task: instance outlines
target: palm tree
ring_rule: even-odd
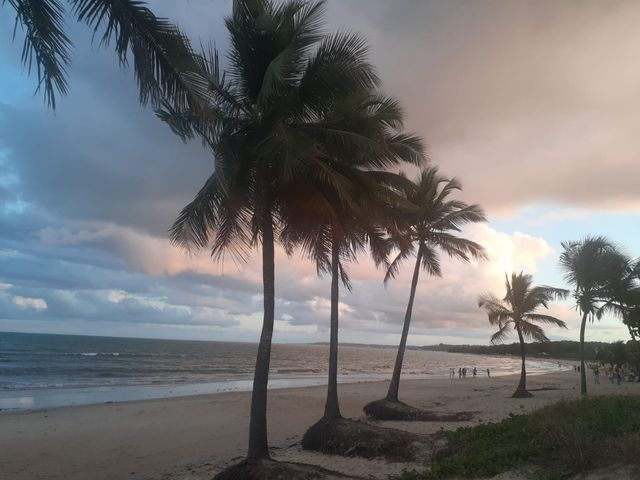
[[[304,253],[315,261],[319,273],[328,271],[331,276],[331,306],[329,372],[327,397],[323,419],[332,419],[341,418],[337,391],[339,306],[339,286],[340,282],[351,291],[351,283],[345,264],[357,260],[358,254],[362,252],[369,246],[371,255],[376,265],[385,263],[392,246],[386,234],[386,227],[391,221],[388,210],[389,201],[396,196],[388,184],[393,184],[397,175],[383,171],[364,171],[349,165],[339,169],[359,192],[353,197],[356,201],[349,205],[336,205],[335,196],[321,197],[314,208],[308,210],[306,202],[295,202],[298,210],[304,209],[300,213],[307,216],[308,223],[292,221],[288,229],[296,231],[290,236],[292,243],[301,245]],[[324,208],[317,207],[324,202]],[[419,153],[414,159],[420,159]]]
[[[541,342],[549,341],[542,328],[534,323],[546,323],[567,329],[565,322],[549,315],[535,313],[541,307],[548,309],[548,305],[551,300],[564,298],[569,294],[567,290],[544,286],[532,287],[532,276],[521,272],[517,274],[512,272],[511,281],[505,273],[505,282],[506,294],[502,300],[491,294],[481,295],[478,300],[478,305],[486,311],[490,324],[499,328],[491,337],[491,344],[501,343],[512,328],[517,332],[521,350],[521,374],[518,386],[512,397],[517,398],[524,398],[533,396],[526,387],[525,348],[525,338]]]
[[[397,132],[389,145],[382,145],[375,129],[365,129],[366,122],[350,122],[356,114],[375,123],[376,117],[393,105],[378,97],[359,103],[357,112],[343,118],[327,118],[327,114],[346,98],[362,97],[378,85],[379,81],[367,58],[366,44],[359,36],[345,33],[328,36],[322,34],[324,2],[294,0],[279,4],[261,0],[234,0],[232,15],[225,20],[231,39],[228,76],[220,74],[216,51],[201,55],[203,79],[191,83],[209,102],[204,111],[181,110],[165,104],[157,113],[174,131],[185,139],[200,137],[215,155],[215,170],[193,201],[182,210],[171,231],[173,243],[189,248],[211,248],[214,259],[228,253],[240,260],[246,260],[250,248],[262,246],[264,314],[252,391],[247,466],[269,458],[266,414],[267,388],[274,319],[275,285],[274,245],[285,228],[292,226],[291,204],[309,197],[299,195],[307,189],[330,192],[335,201],[345,204],[355,202],[353,184],[337,169],[336,152],[345,157],[350,154],[369,155],[374,163],[396,155],[415,155],[418,150],[406,151],[410,136]]]
[[[562,242],[563,251],[560,256],[559,263],[565,274],[565,278],[573,287],[573,296],[575,300],[577,309],[582,316],[580,334],[581,368],[581,395],[587,395],[586,377],[584,355],[584,338],[587,319],[600,318],[602,311],[601,307],[610,300],[612,293],[612,285],[620,271],[620,266],[627,263],[615,245],[610,242],[606,237],[598,236],[596,237],[585,237],[582,241]]]
[[[291,252],[295,246],[301,246],[303,253],[315,262],[319,273],[331,273],[331,306],[329,372],[327,397],[323,419],[341,418],[337,392],[339,303],[339,282],[351,289],[350,281],[344,264],[355,260],[368,244],[375,263],[379,265],[386,261],[391,245],[385,234],[385,226],[393,222],[388,206],[399,201],[394,189],[405,180],[396,174],[371,168],[393,168],[404,162],[419,166],[425,159],[424,147],[419,137],[399,133],[403,126],[403,112],[397,100],[369,93],[362,93],[343,98],[326,114],[325,122],[351,129],[368,138],[376,139],[380,147],[376,150],[371,149],[365,154],[347,149],[341,144],[332,149],[332,167],[350,186],[351,193],[348,198],[330,186],[298,183],[293,186],[294,191],[285,193],[293,199],[285,205],[287,221],[281,236]]]
[[[400,227],[395,236],[400,251],[389,266],[385,278],[385,284],[390,279],[395,277],[402,261],[415,253],[416,258],[404,323],[392,377],[385,400],[375,402],[365,407],[365,412],[374,416],[379,416],[376,412],[378,406],[386,407],[390,403],[399,404],[398,397],[401,372],[410,325],[414,300],[421,268],[434,276],[441,276],[441,271],[438,250],[442,250],[451,257],[467,262],[471,260],[485,258],[484,248],[475,242],[456,235],[465,224],[487,221],[479,205],[469,205],[461,201],[448,198],[452,193],[461,189],[461,185],[456,178],[449,179],[440,175],[437,167],[429,167],[421,172],[417,182],[406,184],[401,194],[414,208],[399,207],[397,211]]]
[[[21,60],[30,73],[35,68],[38,80],[36,92],[42,90],[47,104],[54,109],[56,105],[56,95],[68,93],[67,72],[70,65],[72,43],[66,31],[65,18],[68,10],[79,22],[86,23],[103,44],[113,43],[121,64],[126,65],[131,54],[140,94],[140,100],[143,104],[150,100],[155,107],[163,99],[182,109],[201,100],[195,97],[185,73],[189,72],[198,73],[198,65],[188,40],[178,28],[165,19],[156,17],[141,0],[2,0],[0,7],[6,4],[14,9],[16,16],[15,38],[19,26],[25,33]]]

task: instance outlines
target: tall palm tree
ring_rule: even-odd
[[[397,212],[400,228],[396,235],[399,252],[389,266],[385,278],[385,283],[395,277],[402,261],[415,253],[416,258],[402,332],[392,377],[385,401],[398,403],[399,384],[411,319],[414,300],[421,269],[434,276],[442,276],[438,251],[441,250],[451,257],[467,262],[471,260],[485,258],[484,248],[477,243],[456,235],[466,224],[486,221],[484,213],[478,205],[469,205],[461,201],[448,198],[453,192],[461,190],[461,185],[457,179],[444,177],[439,174],[437,167],[430,167],[423,170],[415,183],[410,182],[403,187],[402,196],[414,208],[398,207]],[[374,412],[365,406],[365,411]]]
[[[329,192],[306,192],[300,198],[316,195],[311,208],[309,202],[299,201],[292,204],[297,211],[296,215],[288,217],[290,222],[285,229],[285,234],[292,245],[300,245],[304,253],[315,262],[319,273],[329,272],[331,276],[330,344],[327,399],[322,420],[341,418],[337,389],[339,312],[339,286],[340,282],[351,291],[350,279],[345,265],[356,260],[368,245],[374,262],[378,266],[386,262],[392,245],[386,233],[386,229],[392,221],[389,210],[390,203],[397,201],[392,185],[402,181],[398,175],[384,171],[361,170],[370,160],[369,156],[364,161],[356,162],[351,159],[344,159],[339,167],[342,174],[351,182],[357,193],[353,197],[355,201],[347,205],[336,202],[336,196]],[[405,160],[414,163],[421,158],[420,150],[409,158],[390,158],[389,163]],[[414,151],[420,139],[412,140],[416,144],[410,146],[406,151]],[[297,221],[302,216],[307,217]]]
[[[342,118],[327,118],[326,114],[345,98],[362,96],[377,86],[379,81],[367,58],[366,44],[359,36],[345,33],[328,36],[322,34],[324,2],[294,0],[278,4],[263,0],[234,0],[232,15],[225,20],[231,39],[228,76],[220,74],[216,51],[202,55],[204,80],[191,82],[210,101],[204,111],[181,110],[165,104],[157,113],[183,139],[198,137],[215,153],[215,170],[193,201],[182,210],[171,231],[172,242],[190,248],[211,248],[214,259],[228,253],[241,260],[246,259],[250,248],[262,246],[264,314],[253,384],[247,460],[252,464],[269,458],[266,414],[267,388],[274,319],[275,285],[274,243],[293,220],[288,206],[301,199],[299,186],[330,192],[337,202],[348,204],[355,201],[353,184],[337,169],[336,150],[345,156],[355,152],[381,162],[395,155],[416,155],[407,151],[408,136],[398,131],[390,144],[381,144],[377,130],[363,128],[394,105],[377,96],[358,104],[357,112]],[[362,120],[350,122],[357,113]]]
[[[569,294],[567,290],[544,286],[533,286],[532,275],[521,273],[511,273],[511,281],[505,273],[505,282],[506,294],[502,300],[491,294],[482,294],[478,300],[478,305],[486,311],[490,323],[499,329],[491,336],[491,344],[501,343],[512,328],[517,332],[521,350],[521,377],[517,388],[512,397],[517,398],[524,398],[533,396],[526,387],[525,346],[526,339],[542,342],[548,341],[543,329],[535,323],[544,323],[566,328],[565,322],[549,315],[536,313],[540,307],[547,309],[551,300],[564,298]]]
[[[587,395],[586,377],[584,355],[584,338],[587,319],[600,318],[602,311],[601,307],[610,300],[612,292],[612,285],[619,273],[620,266],[626,262],[618,248],[604,236],[590,236],[578,241],[562,242],[563,251],[560,256],[559,263],[565,274],[565,278],[573,287],[573,296],[578,310],[582,316],[580,332],[581,368],[581,395]]]
[[[330,349],[327,399],[323,418],[341,418],[337,392],[339,303],[339,286],[340,280],[348,289],[352,288],[344,264],[355,260],[368,244],[375,263],[379,265],[386,261],[391,244],[386,237],[384,226],[393,222],[388,206],[399,201],[394,189],[404,180],[396,174],[371,168],[395,168],[402,162],[419,165],[426,159],[421,138],[408,134],[401,134],[404,114],[397,100],[366,92],[357,93],[338,100],[323,120],[333,125],[351,129],[366,137],[377,140],[380,148],[363,153],[346,148],[342,145],[327,145],[327,153],[331,155],[333,168],[349,185],[351,192],[348,198],[329,185],[296,183],[293,187],[292,201],[285,205],[287,221],[282,234],[291,251],[295,245],[302,247],[303,253],[315,262],[319,273],[331,273]]]
[[[30,72],[35,69],[38,81],[36,91],[42,90],[49,107],[56,108],[56,95],[68,93],[67,71],[71,63],[72,42],[67,32],[66,18],[68,13],[80,22],[86,23],[103,44],[113,43],[121,64],[126,65],[131,55],[139,89],[141,103],[151,102],[155,106],[163,99],[182,109],[189,103],[199,103],[184,74],[188,72],[198,73],[198,65],[188,40],[178,28],[170,23],[167,19],[156,17],[143,1],[137,0],[1,0],[0,7],[8,4],[16,13],[14,39],[20,27],[25,36],[22,51],[22,62]]]

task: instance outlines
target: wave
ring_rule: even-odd
[[[77,353],[72,355],[83,356],[93,357],[98,356],[120,356],[120,352],[80,352],[82,353]]]

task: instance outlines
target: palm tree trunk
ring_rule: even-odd
[[[521,351],[521,375],[520,380],[518,386],[516,390],[512,396],[514,398],[524,398],[533,396],[527,391],[526,384],[526,377],[525,354],[525,343],[524,338],[519,327],[517,331],[520,343]]]
[[[580,346],[581,364],[580,368],[581,382],[581,395],[586,396],[587,392],[586,378],[585,363],[585,356],[584,341],[586,322],[588,315],[587,313],[583,313],[581,324],[580,333]]]
[[[331,268],[332,272],[331,295],[330,334],[329,368],[328,387],[324,416],[326,418],[340,418],[341,416],[339,405],[337,387],[338,358],[338,343],[339,313],[338,309],[339,303],[339,245],[335,238],[332,240],[332,253]]]
[[[411,319],[412,311],[420,270],[422,254],[422,247],[419,247],[416,258],[415,266],[412,281],[410,295],[406,311],[402,333],[393,372],[386,399],[390,401],[398,401],[399,385],[404,355],[406,349],[406,345]]]
[[[248,459],[253,460],[270,459],[267,438],[267,391],[274,320],[275,286],[274,245],[273,223],[270,205],[265,216],[263,230],[263,249],[262,253],[263,267],[263,283],[264,311],[263,324],[256,361],[251,402],[250,417]]]

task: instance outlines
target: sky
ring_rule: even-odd
[[[352,30],[366,37],[385,92],[400,99],[407,113],[407,129],[425,137],[431,160],[446,175],[459,177],[465,188],[457,197],[484,206],[490,222],[467,228],[463,233],[486,247],[490,260],[466,264],[443,258],[443,277],[420,276],[409,344],[462,343],[487,344],[492,330],[476,303],[479,293],[503,294],[504,272],[525,270],[539,284],[567,287],[557,264],[562,242],[590,235],[606,235],[631,255],[640,257],[640,31],[640,3],[633,1],[522,0],[368,1],[328,1],[327,31]],[[92,42],[89,30],[69,19],[69,30],[74,43],[69,95],[59,99],[56,112],[47,109],[41,95],[34,95],[35,79],[20,66],[21,31],[12,43],[13,12],[0,5],[0,331],[57,333],[257,342],[262,318],[261,274],[258,255],[244,265],[214,263],[207,252],[190,255],[168,243],[167,232],[180,209],[187,204],[212,171],[214,161],[198,142],[184,144],[146,108],[140,106],[132,71],[120,67],[113,52]],[[398,278],[384,287],[382,273],[364,256],[350,267],[354,291],[342,292],[340,337],[343,342],[395,344],[399,338],[410,285],[411,261],[404,264]],[[328,342],[330,278],[317,276],[314,266],[305,259],[276,251],[276,321],[274,342]],[[174,2],[150,1],[151,10],[176,22],[195,43],[213,41],[224,56],[228,43],[222,20],[231,10],[230,0],[189,0]],[[549,328],[549,338],[578,340],[579,317],[570,301],[553,304],[550,312],[567,322],[569,329]],[[627,329],[614,317],[587,326],[587,341],[628,340]]]

